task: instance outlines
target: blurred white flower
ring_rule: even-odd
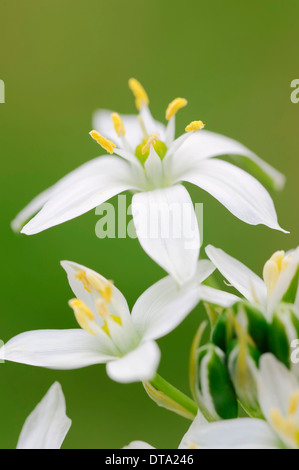
[[[69,302],[82,329],[58,330],[41,330],[25,332],[9,340],[0,350],[1,359],[37,366],[59,369],[74,369],[100,363],[107,363],[107,374],[114,380],[120,382],[148,381],[154,377],[160,360],[160,351],[155,340],[167,334],[179,325],[198,303],[202,299],[219,305],[228,306],[235,302],[235,296],[201,284],[215,269],[210,261],[202,260],[197,263],[196,274],[192,280],[180,289],[171,276],[167,276],[146,290],[135,303],[131,315],[125,297],[113,284],[95,271],[73,262],[65,261],[61,263],[67,274],[70,285],[76,297]]]
[[[50,388],[46,394],[27,418],[25,422],[18,440],[17,449],[59,449],[64,441],[65,437],[69,430],[71,425],[71,421],[66,415],[66,408],[64,395],[61,386],[57,381]]]
[[[192,278],[195,272],[199,254],[200,240],[196,217],[190,196],[181,182],[189,182],[207,191],[226,207],[230,212],[243,221],[253,225],[262,224],[274,229],[281,230],[272,200],[269,194],[257,180],[246,172],[227,162],[213,157],[228,155],[242,156],[262,170],[271,180],[276,188],[284,185],[284,177],[240,143],[218,134],[201,130],[205,125],[200,121],[194,121],[186,127],[186,133],[175,140],[175,118],[177,111],[188,104],[184,98],[177,98],[170,103],[166,111],[167,127],[153,119],[148,107],[149,99],[141,84],[136,79],[129,79],[129,85],[135,97],[139,115],[122,116],[108,111],[98,111],[94,117],[94,130],[89,134],[109,153],[117,156],[103,156],[84,164],[38,196],[20,212],[12,223],[14,229],[19,230],[29,217],[40,211],[21,231],[26,234],[31,235],[74,218],[92,209],[114,196],[126,190],[131,190],[135,193],[132,200],[132,214],[136,223],[138,207],[142,207],[144,213],[151,224],[157,224],[157,211],[150,210],[156,205],[162,221],[171,220],[172,204],[178,204],[180,215],[191,208],[192,225],[194,229],[191,239],[183,234],[179,238],[174,235],[165,239],[142,236],[142,224],[136,224],[137,235],[142,246],[146,253],[176,279],[181,284]]]
[[[248,301],[257,305],[264,313],[268,319],[271,319],[273,313],[281,301],[290,303],[294,303],[298,306],[299,299],[297,295],[299,276],[299,247],[286,253],[283,251],[278,251],[274,253],[264,266],[262,279],[247,267],[243,264],[220,249],[209,245],[206,248],[207,255],[216,267],[232,286],[236,288]]]
[[[184,449],[284,449],[299,449],[299,385],[297,379],[283,364],[270,354],[265,354],[260,360],[260,370],[258,374],[258,395],[261,408],[267,421],[259,419],[243,418],[221,421],[214,423],[206,423],[200,411],[191,426],[181,441],[179,448]],[[152,448],[149,444],[142,441],[135,441],[124,448],[133,449]]]

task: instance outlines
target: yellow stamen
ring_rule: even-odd
[[[270,412],[270,420],[274,428],[282,435],[294,443],[296,447],[299,447],[299,431],[298,427],[295,422],[291,416],[285,418],[278,409],[274,408]]]
[[[193,449],[197,449],[198,448],[196,444],[195,443],[191,443],[188,445],[188,449],[192,450]]]
[[[87,292],[90,292],[89,284],[86,273],[85,271],[81,270],[82,271],[78,271],[76,275],[75,273],[75,278],[79,280],[78,281],[82,282],[83,285],[85,290],[87,290]]]
[[[291,395],[289,403],[289,413],[290,415],[294,415],[297,411],[299,406],[299,391],[296,391]]]
[[[94,321],[94,316],[93,314],[87,305],[82,301],[76,298],[69,301],[69,306],[73,309],[75,317],[77,321],[81,328],[82,328],[89,333],[93,335],[95,335],[94,331],[91,329],[89,323],[93,321]]]
[[[143,146],[142,151],[142,155],[143,155],[149,150],[150,146],[155,144],[156,142],[156,140],[159,135],[158,133],[153,133],[148,139],[145,145]]]
[[[166,119],[169,120],[182,108],[186,106],[188,103],[186,99],[182,98],[175,98],[168,106],[166,112]]]
[[[111,116],[115,130],[118,136],[125,136],[125,128],[122,120],[119,114],[117,113],[112,113]]]
[[[185,131],[188,132],[200,130],[204,128],[205,126],[205,124],[201,121],[192,121],[187,127],[186,125]]]
[[[105,150],[110,154],[113,154],[113,150],[116,146],[114,143],[101,135],[96,131],[95,130],[91,130],[93,131],[89,132],[90,136]]]
[[[239,352],[237,362],[237,372],[239,383],[245,385],[248,377],[247,353],[247,348],[248,344],[254,346],[254,343],[251,337],[244,329],[240,323],[234,318],[233,321],[235,330],[238,338],[239,344]]]
[[[104,319],[104,325],[102,326],[102,330],[108,335],[110,335],[109,327],[108,323],[108,319],[112,320],[116,323],[120,325],[122,325],[122,324],[120,316],[112,315],[109,311],[107,305],[103,299],[99,299],[96,303],[96,306],[98,314]]]
[[[148,106],[149,102],[149,99],[147,94],[140,82],[134,78],[131,78],[128,83],[131,90],[135,98],[135,101],[137,109],[139,110],[144,106]]]
[[[269,295],[272,293],[274,288],[281,273],[289,264],[292,258],[291,254],[286,256],[284,251],[276,251],[271,257],[265,264],[263,270],[263,276],[267,289]]]
[[[113,291],[113,284],[111,281],[107,281],[98,276],[91,272],[88,272],[86,276],[88,281],[89,285],[98,291],[102,296],[104,300],[108,303],[110,302],[112,297]]]

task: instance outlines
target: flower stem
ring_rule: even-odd
[[[197,413],[198,408],[194,401],[182,392],[165,380],[160,375],[156,374],[154,378],[147,384],[144,384],[146,390],[149,396],[160,406],[162,406],[183,416],[192,420],[194,419]]]

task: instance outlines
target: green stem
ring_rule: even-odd
[[[171,400],[176,403],[181,407],[189,412],[189,414],[195,417],[198,411],[198,408],[194,401],[182,392],[165,380],[160,375],[156,374],[154,378],[149,382],[155,389],[163,393],[167,397]]]

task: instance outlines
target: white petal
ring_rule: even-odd
[[[104,347],[102,345],[98,338],[80,329],[71,329],[69,330],[38,330],[25,332],[14,337],[5,344],[0,350],[0,359],[36,366],[54,369],[75,369],[95,364],[104,363],[110,360],[114,359],[113,354]]]
[[[107,373],[111,379],[121,383],[128,383],[140,381],[145,382],[153,379],[157,370],[160,360],[160,351],[156,343],[148,341],[141,344],[138,347],[121,358],[108,363],[106,367]]]
[[[181,443],[180,448],[190,449],[194,448],[201,449],[265,449],[279,448],[279,442],[267,423],[262,420],[247,418],[240,418],[238,419],[221,421],[209,424],[196,426],[187,432]]]
[[[288,413],[289,401],[290,396],[295,392],[299,390],[299,385],[295,376],[279,361],[271,354],[264,354],[260,360],[258,379],[258,392],[259,402],[264,415],[269,421],[270,417],[270,412],[273,408],[278,409],[286,417]]]
[[[134,194],[132,201],[132,211],[137,235],[141,245],[147,254],[177,280],[178,284],[183,284],[194,276],[196,269],[200,245],[198,225],[192,202],[187,190],[181,185],[164,188],[142,193]]]
[[[154,447],[147,443],[143,441],[133,441],[128,445],[122,448],[125,449],[155,449]]]
[[[76,217],[88,211],[119,193],[129,189],[138,189],[135,182],[133,181],[130,164],[117,157],[112,156],[108,157],[102,157],[94,160],[88,164],[84,165],[65,177],[55,185],[55,190],[50,194],[50,198],[39,213],[23,228],[22,232],[29,235],[37,233]]]
[[[247,157],[258,165],[271,179],[277,189],[281,189],[284,185],[285,181],[285,177],[279,172],[243,145],[236,141],[223,135],[205,130],[195,133],[180,147],[176,156],[176,159],[182,162],[187,160],[191,162],[196,160],[203,159],[225,155],[237,155]]]
[[[96,314],[94,300],[100,296],[100,293],[95,289],[90,286],[90,293],[85,289],[83,284],[75,276],[79,271],[83,271],[91,274],[97,278],[101,281],[105,283],[109,282],[106,278],[95,271],[83,265],[74,262],[68,261],[62,261],[61,265],[66,272],[70,286],[76,298],[81,300]],[[111,303],[113,304],[114,309],[118,315],[122,318],[126,317],[130,314],[128,305],[126,300],[120,290],[111,283],[112,293]]]
[[[24,209],[20,211],[11,223],[11,226],[14,231],[20,231],[24,223],[25,223],[35,214],[39,211],[51,196],[55,190],[55,184],[41,193],[30,202]]]
[[[168,122],[165,133],[165,143],[167,148],[169,148],[173,142],[175,138],[175,123],[176,119],[175,116],[176,115],[172,116]]]
[[[271,312],[272,313],[287,291],[297,271],[299,263],[299,247],[291,253],[292,258],[290,262],[286,268],[281,272],[271,295],[268,302],[268,311],[271,316]]]
[[[178,326],[184,319],[195,307],[200,300],[199,289],[200,283],[208,277],[214,270],[214,266],[207,260],[202,260],[198,262],[195,278],[184,286],[180,288],[172,277],[168,276],[154,284],[149,288],[139,297],[134,306],[132,312],[132,319],[134,324],[141,335],[147,339],[156,339],[165,335]]]
[[[27,418],[21,432],[16,449],[58,449],[60,448],[71,425],[71,421],[66,414],[66,407],[64,395],[61,386],[57,381],[50,388],[46,394]]]
[[[254,225],[263,224],[273,229],[284,231],[279,225],[273,202],[269,194],[263,186],[254,178],[251,175],[231,164],[217,159],[208,159],[204,160],[200,160],[192,169],[181,174],[177,181],[186,181],[196,185],[208,192],[229,210],[233,214],[241,220],[249,224]]]
[[[206,302],[212,303],[213,304],[224,307],[229,307],[231,306],[239,300],[240,300],[237,296],[205,285],[200,285],[199,290],[200,299]]]
[[[257,299],[263,307],[266,303],[267,293],[265,285],[262,279],[247,267],[243,264],[220,249],[208,244],[205,250],[208,256],[216,267],[227,280],[234,287],[248,300],[255,304]]]
[[[157,185],[157,186],[161,183],[162,179],[162,161],[151,144],[150,150],[150,154],[145,162],[144,167],[145,168],[147,177],[152,181],[154,181]]]

